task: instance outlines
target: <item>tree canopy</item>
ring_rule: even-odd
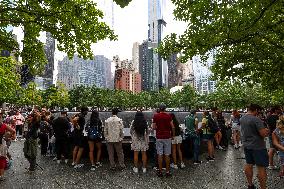
[[[98,9],[95,2],[88,0],[67,0],[63,1],[51,0],[42,0],[38,1],[30,0],[0,0],[0,50],[9,50],[7,51],[19,50],[18,46],[11,32],[6,31],[8,26],[18,27],[22,27],[24,31],[23,50],[19,52],[23,59],[23,64],[30,66],[29,67],[29,71],[33,74],[38,74],[42,69],[46,63],[46,59],[44,54],[43,43],[38,40],[37,39],[42,31],[50,32],[57,41],[58,43],[58,49],[67,53],[70,58],[76,52],[85,59],[93,57],[93,53],[91,50],[91,44],[107,38],[114,41],[117,37],[107,24],[101,21],[104,15],[102,11]],[[118,4],[122,7],[127,5],[130,2],[126,0],[116,0]]]
[[[228,1],[210,0],[172,0],[175,6],[174,14],[176,19],[188,23],[187,28],[182,35],[172,34],[166,37],[159,49],[159,53],[166,57],[174,53],[182,53],[182,63],[196,55],[201,55],[202,60],[206,61],[210,53],[213,53],[214,59],[214,63],[212,69],[215,79],[222,80],[229,80],[233,78],[237,78],[245,82],[261,83],[267,89],[283,88],[284,84],[284,2],[283,0],[232,0]]]

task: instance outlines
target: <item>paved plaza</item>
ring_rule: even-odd
[[[135,175],[132,171],[132,162],[129,158],[127,161],[127,168],[122,171],[110,171],[108,161],[104,157],[103,166],[91,173],[89,162],[82,168],[75,171],[71,165],[66,165],[63,163],[59,165],[49,157],[42,157],[38,156],[38,163],[40,166],[35,173],[28,173],[25,168],[28,167],[28,163],[25,159],[22,151],[23,145],[23,141],[12,142],[10,151],[14,159],[12,168],[5,172],[6,180],[2,182],[0,188],[7,189],[19,189],[62,188],[66,189],[89,188],[104,189],[113,188],[130,189],[134,188],[173,189],[179,189],[183,188],[194,189],[231,189],[246,188],[246,184],[242,168],[245,162],[243,158],[242,150],[235,150],[230,147],[227,151],[218,151],[216,154],[216,161],[208,163],[204,161],[206,154],[201,155],[202,164],[198,166],[193,164],[189,159],[185,161],[187,167],[185,169],[173,170],[173,176],[170,178],[158,178],[153,170],[149,168],[147,174],[140,173]],[[284,189],[284,180],[277,177],[278,171],[272,171],[268,170],[268,188],[273,189]],[[255,177],[255,183],[258,183]]]

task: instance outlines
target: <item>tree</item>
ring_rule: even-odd
[[[17,62],[11,57],[0,57],[0,103],[1,104],[5,102],[11,102],[15,101],[17,95],[17,91],[21,89],[20,88],[18,81],[19,81],[19,75],[16,68],[20,66],[18,62]]]
[[[229,1],[201,0],[172,0],[176,7],[174,13],[176,19],[188,23],[187,28],[182,35],[172,34],[166,37],[159,49],[159,53],[165,57],[175,53],[182,53],[181,61],[184,62],[196,55],[200,55],[202,60],[206,61],[209,55],[213,53],[214,61],[212,69],[215,79],[222,80],[230,80],[233,78],[237,78],[245,82],[261,83],[266,89],[272,89],[283,88],[284,84],[284,24],[284,4],[283,0],[248,0],[244,1],[234,0]]]
[[[19,53],[23,58],[23,63],[29,66],[29,70],[34,74],[37,74],[46,62],[43,49],[43,44],[37,39],[42,31],[50,32],[54,38],[58,41],[58,49],[67,53],[70,58],[76,52],[85,59],[89,58],[93,58],[93,54],[91,50],[91,44],[107,38],[115,40],[117,37],[111,29],[104,22],[99,21],[104,16],[102,11],[97,8],[96,3],[89,0],[69,0],[65,1],[43,0],[39,1],[27,0],[17,0],[13,1],[7,0],[2,0],[0,3],[0,50],[18,50],[18,47],[11,33],[6,31],[6,27],[10,25],[16,27],[22,26],[24,30],[23,50]],[[128,1],[117,1],[121,6],[125,6]]]
[[[49,86],[46,90],[42,92],[43,104],[44,105],[48,107],[65,107],[69,105],[69,95],[67,89],[66,89],[64,84],[60,83],[57,83],[57,86],[53,85]]]
[[[11,103],[16,103],[17,105],[26,106],[31,106],[36,105],[41,106],[42,104],[43,99],[42,98],[42,92],[36,89],[36,85],[34,82],[30,82],[25,88],[20,88],[17,95],[17,99]]]

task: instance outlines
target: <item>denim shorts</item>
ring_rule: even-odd
[[[156,146],[157,154],[160,155],[170,155],[171,153],[171,139],[157,139],[156,142]]]
[[[266,149],[257,150],[244,148],[245,157],[247,165],[248,164],[255,165],[263,167],[268,167],[269,163],[268,153]]]

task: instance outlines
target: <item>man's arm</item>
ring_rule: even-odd
[[[106,139],[107,141],[108,135],[108,122],[105,122],[104,131],[104,136]]]
[[[269,136],[269,129],[265,128],[261,128],[263,129],[259,129],[258,131],[260,135],[264,138]]]
[[[152,123],[152,129],[155,130],[156,130],[157,126],[156,123]]]
[[[269,136],[269,129],[266,128],[261,120],[258,118],[256,121],[256,127],[261,137],[265,138],[265,137]]]
[[[172,130],[172,135],[174,138],[175,134],[175,127],[173,123],[173,121],[170,122],[170,123]]]

